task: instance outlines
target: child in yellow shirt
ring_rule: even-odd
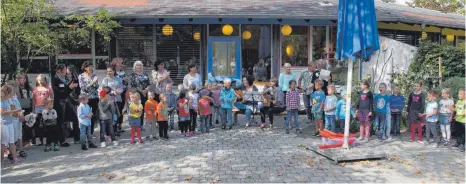
[[[141,122],[140,118],[142,114],[143,108],[142,104],[140,102],[140,97],[138,93],[132,93],[130,96],[131,103],[129,106],[129,115],[128,120],[131,127],[131,139],[130,144],[134,144],[135,140],[135,135],[133,134],[138,133],[139,143],[143,143],[143,141],[141,137]]]

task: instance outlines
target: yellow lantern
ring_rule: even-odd
[[[250,31],[244,31],[242,34],[242,38],[245,40],[247,40],[251,38],[251,36],[252,36]]]
[[[287,55],[290,56],[292,56],[293,55],[295,50],[293,46],[291,45],[287,45],[286,50],[285,50]]]
[[[228,36],[232,34],[233,32],[233,27],[231,25],[227,24],[222,27],[222,32],[223,34]]]
[[[447,35],[446,37],[447,41],[451,42],[454,41],[455,36],[453,35]]]
[[[199,32],[195,32],[193,35],[194,40],[198,40],[199,42],[201,35],[200,37],[200,33]]]
[[[172,26],[167,24],[168,25],[163,26],[162,31],[163,35],[168,36],[172,35],[173,33],[173,28]]]
[[[426,32],[422,32],[421,37],[422,40],[426,40],[428,35],[427,34]]]
[[[292,32],[292,27],[289,25],[283,25],[281,29],[281,33],[286,36],[290,35]]]

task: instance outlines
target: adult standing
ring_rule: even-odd
[[[16,86],[17,89],[15,89],[16,95],[19,101],[21,106],[24,111],[24,115],[26,115],[32,112],[32,99],[33,95],[32,93],[32,89],[30,86],[28,78],[26,73],[22,70],[16,74],[17,85]],[[33,137],[33,130],[32,128],[27,126],[23,126],[23,132],[24,132],[22,140],[31,140]]]
[[[125,66],[123,64],[123,59],[121,58],[114,58],[111,63],[111,67],[113,67],[116,73],[115,72],[115,76],[119,78],[121,80],[123,87],[123,91],[120,96],[121,96],[122,103],[120,104],[117,103],[118,107],[118,110],[120,114],[117,121],[117,128],[116,135],[118,135],[123,132],[124,132],[122,128],[123,118],[123,114],[122,112],[124,108],[124,105],[126,101],[127,100],[125,96],[127,88],[128,80],[126,77],[126,74],[124,70]]]
[[[112,91],[111,92],[112,102],[115,102],[118,109],[116,110],[120,113],[121,113],[121,109],[119,108],[123,108],[122,94],[123,92],[123,84],[120,78],[115,75],[116,71],[114,67],[107,67],[107,75],[102,81],[100,85],[100,87],[101,91],[104,87],[110,87]],[[117,123],[113,126],[116,137],[121,135],[120,134],[117,130],[121,130],[121,124]],[[119,114],[119,117],[121,117],[121,114]]]
[[[78,119],[77,114],[77,108],[79,105],[79,101],[78,99],[81,92],[81,87],[80,89],[79,85],[72,89],[68,97],[67,102],[67,107],[66,116],[65,120],[72,122],[72,133],[74,141],[74,145],[80,143],[80,132]],[[77,69],[74,65],[69,65],[67,68],[67,78],[70,82],[75,83],[79,83],[79,77]]]
[[[58,64],[55,70],[55,75],[53,76],[51,81],[54,99],[54,108],[57,113],[57,127],[62,131],[58,131],[56,137],[58,137],[60,143],[62,147],[69,147],[69,145],[66,141],[64,134],[63,125],[64,125],[67,107],[67,100],[70,94],[72,89],[77,87],[79,85],[73,81],[68,81],[66,75],[67,69],[64,64]],[[51,144],[49,140],[47,140],[47,144]]]
[[[95,126],[96,120],[97,122],[98,104],[99,100],[98,89],[99,85],[98,83],[98,79],[97,75],[93,72],[93,67],[89,61],[87,61],[83,63],[81,68],[83,72],[78,77],[79,82],[79,86],[81,89],[81,94],[86,94],[89,100],[87,104],[91,107],[93,115],[91,119],[91,134],[93,134]]]
[[[161,93],[159,94],[162,94],[166,92],[166,88],[165,90],[167,84],[172,82],[172,80],[170,77],[170,72],[167,71],[164,67],[164,62],[160,60],[157,60],[154,64],[154,70],[152,70],[152,77],[153,83],[156,87],[157,91]]]
[[[318,79],[319,77],[319,73],[320,72],[316,71],[316,67],[315,64],[311,64],[308,68],[308,70],[302,72],[298,80],[298,86],[302,87],[303,93],[303,99],[306,110],[306,114],[309,121],[312,119],[312,103],[310,103],[311,97],[311,95],[314,90],[314,81]]]
[[[200,76],[197,72],[197,68],[195,64],[193,63],[192,63],[188,65],[188,72],[190,72],[186,75],[185,76],[183,80],[183,85],[185,89],[189,89],[192,84],[194,84],[196,87],[196,91],[200,90],[202,87],[202,81]]]
[[[285,71],[279,75],[279,78],[278,85],[286,97],[286,93],[289,89],[289,81],[294,80],[296,81],[296,77],[295,75],[291,73],[291,64],[289,63],[285,63],[284,65]]]
[[[265,115],[267,114],[269,118],[270,124],[270,128],[273,129],[273,115],[277,113],[280,113],[285,111],[285,99],[284,94],[282,90],[278,85],[276,77],[269,80],[269,87],[263,90],[262,94],[265,96],[270,96],[270,105],[264,106],[261,110],[261,122],[262,120],[261,128],[265,128]]]
[[[143,71],[143,63],[140,61],[135,61],[134,65],[133,66],[133,73],[131,73],[130,78],[130,88],[136,90],[139,94],[141,98],[141,103],[145,103],[146,99],[147,101],[147,96],[148,88],[150,84],[150,80],[149,76],[145,73]],[[144,111],[142,111],[142,115],[140,116],[141,122],[141,129],[145,130],[144,129],[143,124]]]

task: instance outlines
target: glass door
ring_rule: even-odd
[[[241,74],[241,56],[240,52],[241,46],[240,48],[241,41],[239,37],[209,37],[208,42],[208,73],[212,73],[212,75],[217,76],[224,76],[239,79]]]

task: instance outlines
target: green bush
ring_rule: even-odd
[[[458,99],[458,91],[460,88],[464,88],[466,82],[464,77],[453,77],[444,81],[441,86],[436,88],[435,90],[441,94],[441,90],[445,88],[450,88],[451,90],[451,97],[456,100]]]

